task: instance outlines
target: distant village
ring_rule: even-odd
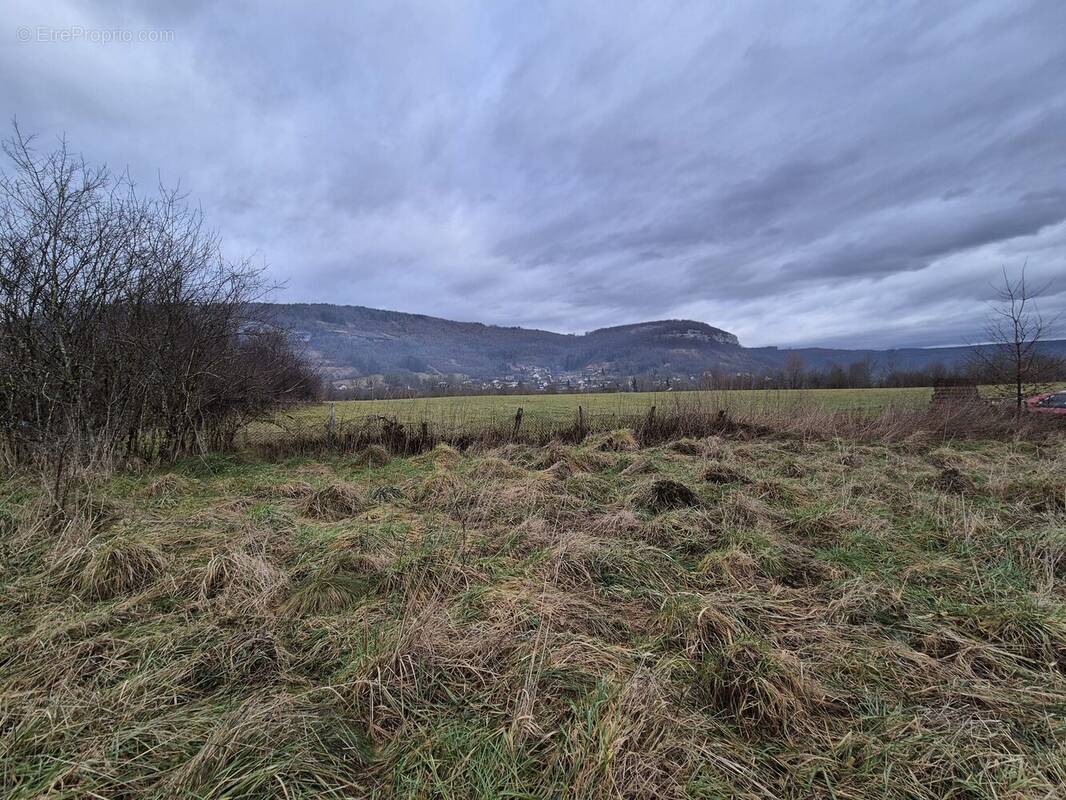
[[[663,375],[621,376],[613,373],[607,365],[597,365],[578,370],[554,370],[540,365],[516,363],[509,365],[509,372],[490,378],[480,378],[458,375],[430,375],[402,373],[340,378],[329,381],[328,394],[331,399],[374,399],[407,396],[501,394],[572,393],[687,390],[707,387],[707,376]]]

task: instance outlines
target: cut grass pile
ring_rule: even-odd
[[[375,451],[272,463],[216,456],[163,472],[99,478],[65,521],[46,516],[35,481],[17,474],[0,482],[0,794],[6,797],[805,798],[1047,798],[1061,796],[1066,779],[1066,454],[1063,440],[882,444],[778,435],[691,437],[643,448],[624,429],[588,437],[584,444],[457,449],[444,444],[410,459]]]

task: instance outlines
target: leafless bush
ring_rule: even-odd
[[[17,126],[4,148],[12,167],[0,177],[0,436],[8,462],[51,464],[58,485],[71,464],[125,457],[170,457],[228,443],[245,422],[285,399],[306,396],[314,381],[281,332],[248,315],[249,305],[267,290],[260,272],[246,262],[232,263],[222,255],[219,239],[177,192],[161,189],[157,198],[141,197],[127,178],[90,166],[70,152],[63,140],[52,153],[41,155]]]

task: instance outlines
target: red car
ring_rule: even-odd
[[[1060,392],[1047,393],[1041,394],[1027,400],[1026,404],[1029,410],[1035,412],[1053,414],[1066,416],[1066,391],[1058,391]]]

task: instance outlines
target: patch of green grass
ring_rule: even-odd
[[[284,440],[294,434],[314,440],[324,437],[330,425],[339,432],[379,427],[382,419],[393,420],[412,435],[422,428],[443,435],[492,430],[504,439],[511,433],[518,410],[522,410],[521,432],[537,441],[547,441],[555,431],[574,427],[580,418],[589,430],[597,431],[597,445],[610,450],[626,449],[626,443],[610,440],[610,432],[622,426],[641,427],[653,408],[660,419],[674,415],[701,415],[710,418],[722,412],[735,420],[793,422],[829,414],[841,414],[858,419],[871,419],[884,412],[920,412],[928,408],[932,389],[925,388],[862,389],[740,390],[621,393],[510,395],[347,401],[307,405],[252,423],[244,432],[242,442],[265,444]],[[363,456],[355,454],[349,459],[356,462]]]

